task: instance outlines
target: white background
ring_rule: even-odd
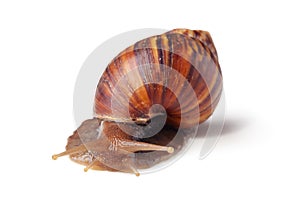
[[[102,3],[98,1],[47,1],[0,1],[0,83],[1,95],[0,114],[1,132],[0,199],[112,199],[239,199],[299,199],[300,172],[299,155],[300,150],[299,111],[299,51],[300,41],[299,20],[300,16],[297,1],[172,1],[152,0],[147,2],[119,1],[109,1]],[[62,158],[56,161],[51,161],[51,155],[64,149],[66,139],[75,128],[73,113],[73,91],[77,75],[87,56],[100,44],[113,36],[129,30],[148,27],[166,29],[183,28],[209,30],[214,40],[223,72],[227,106],[227,113],[224,131],[221,138],[213,152],[203,160],[198,160],[200,149],[198,140],[189,152],[180,160],[164,170],[137,178],[133,175],[95,171],[83,172],[83,167],[70,162],[68,158]]]

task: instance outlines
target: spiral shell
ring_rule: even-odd
[[[111,118],[120,119],[149,118],[150,108],[155,104],[160,104],[165,110],[167,114],[167,124],[177,127],[181,126],[185,127],[189,127],[202,122],[209,118],[215,109],[220,98],[222,90],[222,76],[215,47],[209,33],[204,31],[183,29],[176,29],[160,35],[150,37],[142,40],[129,47],[123,51],[110,62],[99,81],[95,95],[94,110],[95,117],[111,119]],[[192,101],[193,94],[197,99]]]

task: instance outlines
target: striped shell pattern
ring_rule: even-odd
[[[129,47],[123,51],[110,62],[99,81],[95,95],[94,110],[95,117],[106,119],[121,119],[149,118],[151,105],[160,104],[165,110],[167,114],[167,124],[177,127],[189,127],[202,122],[209,118],[215,109],[220,98],[222,90],[222,76],[215,47],[209,33],[204,31],[183,29],[175,29],[160,35],[154,36],[142,40]]]

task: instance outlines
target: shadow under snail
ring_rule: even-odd
[[[182,148],[184,137],[180,137],[178,142],[170,143],[176,136],[178,129],[187,130],[200,124],[210,117],[218,104],[222,91],[222,76],[215,47],[209,33],[201,30],[175,29],[171,31],[144,39],[125,49],[110,62],[101,77],[97,86],[94,103],[94,118],[84,121],[68,140],[66,151],[52,156],[54,160],[61,156],[69,155],[71,160],[86,166],[84,172],[89,169],[126,172],[139,175],[138,169],[149,168],[169,158]]]

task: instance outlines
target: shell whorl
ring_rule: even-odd
[[[124,118],[124,116],[129,118],[147,118],[151,106],[158,103],[164,107],[168,115],[167,123],[176,127],[180,125],[184,127],[188,127],[205,121],[213,112],[216,107],[221,95],[222,89],[222,76],[215,47],[209,33],[204,31],[194,31],[186,29],[176,29],[160,35],[150,37],[142,40],[129,47],[116,56],[107,67],[99,81],[96,92],[94,108],[95,116],[101,118]]]

